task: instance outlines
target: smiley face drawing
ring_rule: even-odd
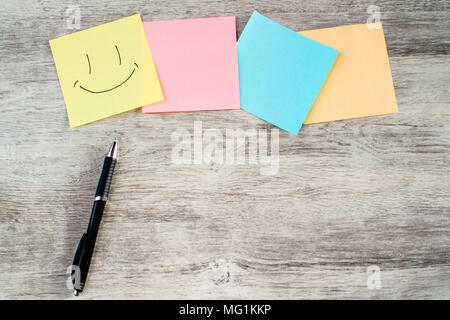
[[[123,81],[111,88],[103,90],[97,91],[92,90],[88,89],[81,85],[79,85],[79,88],[86,91],[90,93],[104,93],[115,89],[126,83],[133,75],[135,71],[139,68],[138,64],[134,61],[134,66],[135,66],[128,77]],[[90,55],[86,54],[86,57],[89,70],[89,75],[93,74],[92,73],[92,69],[90,61],[89,56]],[[115,47],[118,57],[118,64],[121,65],[122,63],[120,52],[116,44]],[[74,84],[74,89],[79,81],[79,80],[76,80]]]
[[[50,40],[50,44],[71,128],[76,127],[101,119],[146,105],[163,101],[164,97],[139,14],[128,17],[58,38]]]

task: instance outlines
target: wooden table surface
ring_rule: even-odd
[[[66,25],[66,10],[74,1],[7,1],[0,4],[0,60],[0,299],[64,299],[73,297],[66,285],[66,269],[71,263],[76,245],[87,224],[103,157],[114,136],[120,138],[120,158],[98,239],[84,299],[129,298],[157,299],[188,298],[299,299],[304,298],[377,299],[450,298],[449,149],[450,124],[449,59],[450,19],[449,1],[352,1],[348,0],[262,1],[183,0],[171,1],[90,1],[79,5],[82,29],[137,13],[147,20],[236,15],[239,34],[254,9],[296,31],[367,22],[369,5],[379,5],[389,53],[399,110],[399,114],[304,126],[297,137],[280,130],[279,147],[279,170],[275,175],[261,176],[258,165],[238,165],[174,164],[170,155],[175,145],[170,136],[177,128],[193,131],[194,121],[201,121],[204,129],[272,129],[267,123],[241,110],[229,111],[144,115],[137,110],[70,130],[48,40],[72,32]],[[380,289],[367,286],[369,266],[380,267]]]

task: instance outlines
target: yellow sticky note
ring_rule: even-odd
[[[140,15],[131,16],[55,39],[49,41],[53,55],[60,84],[62,90],[71,128],[150,104],[164,100],[158,77],[147,41]]]
[[[303,31],[298,33],[338,50],[339,54],[312,107],[304,123],[307,124],[362,117],[394,113],[398,111],[387,50],[383,30],[380,22],[375,24],[367,24],[344,26],[317,30]]]

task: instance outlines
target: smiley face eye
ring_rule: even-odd
[[[90,61],[89,56],[90,55],[86,54],[86,57],[88,65],[88,72],[90,76],[92,72],[91,64]],[[120,52],[117,45],[115,45],[115,47],[118,57],[119,61],[119,65],[121,65],[121,57]],[[74,85],[75,87],[75,84]]]
[[[91,65],[90,61],[89,56],[90,55],[86,54],[86,57],[88,65],[88,72],[90,76],[91,74]],[[76,85],[79,80],[76,80],[74,83],[73,87],[75,88]]]
[[[121,56],[118,48],[116,44],[115,47],[118,55],[119,61],[119,65],[121,65]]]
[[[89,68],[89,76],[91,73],[91,67],[90,60],[88,54],[86,54],[86,56]]]

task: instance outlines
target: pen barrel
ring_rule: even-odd
[[[85,243],[81,254],[79,267],[81,271],[81,291],[83,288],[86,280],[94,250],[97,236],[106,202],[106,201],[101,200],[94,201],[94,202],[90,219],[88,227],[86,234]]]
[[[99,198],[105,201],[106,201],[108,197],[111,185],[112,178],[114,170],[116,164],[116,160],[111,157],[105,157],[105,158],[102,171],[97,188],[95,196],[96,198],[101,197]]]
[[[79,261],[79,265],[81,274],[80,283],[80,290],[83,290],[87,277],[95,246],[97,236],[104,210],[109,193],[112,178],[114,170],[117,161],[111,157],[105,157],[102,172],[99,181],[95,196],[95,200],[93,206],[89,223],[86,233],[85,242],[81,251]]]

